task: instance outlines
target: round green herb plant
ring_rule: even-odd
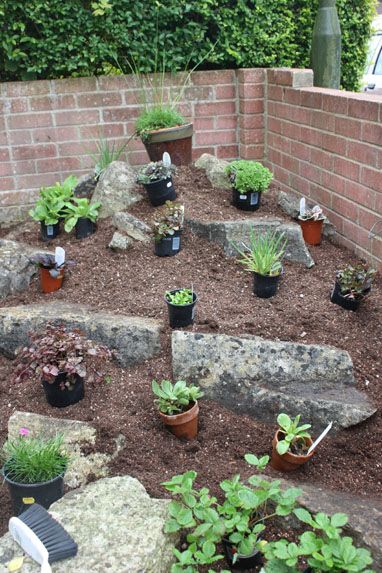
[[[64,473],[67,467],[69,460],[69,456],[63,449],[63,436],[59,435],[50,439],[46,439],[31,437],[27,435],[23,435],[13,440],[9,440],[4,444],[3,449],[2,456],[4,464],[4,472],[7,477],[14,482],[26,484],[34,484],[49,481]]]
[[[152,382],[152,392],[158,397],[155,402],[159,409],[163,414],[172,415],[180,413],[188,409],[190,404],[195,402],[204,395],[197,385],[187,385],[185,381],[180,380],[173,384],[168,380],[162,380],[160,386],[154,379]]]
[[[281,260],[284,255],[288,239],[284,238],[284,234],[277,231],[268,231],[262,234],[257,234],[251,229],[249,247],[243,243],[242,247],[232,243],[242,258],[238,261],[244,265],[246,271],[255,272],[264,276],[276,276],[280,274],[282,270]]]
[[[227,167],[226,171],[234,188],[242,194],[246,194],[249,192],[266,192],[273,178],[271,171],[258,162],[243,160],[232,161]]]
[[[192,290],[187,288],[183,288],[178,290],[174,292],[167,291],[165,296],[167,300],[171,303],[175,305],[184,305],[191,304],[194,300],[194,294]]]
[[[287,414],[282,413],[276,418],[281,431],[284,435],[284,439],[279,441],[276,448],[278,453],[282,455],[291,449],[291,445],[299,441],[305,442],[305,438],[311,438],[310,434],[306,431],[312,426],[309,424],[304,424],[299,426],[301,416],[299,415],[292,420]]]

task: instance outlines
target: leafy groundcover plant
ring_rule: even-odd
[[[98,217],[100,206],[101,208],[101,203],[97,202],[90,204],[89,200],[85,198],[74,198],[72,203],[66,204],[64,211],[65,223],[64,227],[66,232],[70,233],[77,223],[80,218],[88,219],[94,223],[95,223]]]
[[[267,232],[263,234],[257,234],[251,229],[249,246],[244,245],[241,247],[232,243],[242,258],[238,261],[245,266],[245,270],[257,273],[264,276],[276,276],[282,273],[282,268],[281,260],[284,256],[287,243],[284,233],[280,233],[276,230]]]
[[[137,178],[137,182],[143,184],[149,184],[158,181],[169,179],[176,170],[175,165],[167,165],[162,162],[164,161],[159,161],[155,162],[151,162],[147,165],[141,168],[138,174]]]
[[[232,184],[236,190],[243,194],[250,192],[266,192],[273,177],[271,171],[258,162],[244,160],[232,161],[227,167],[226,171]]]
[[[356,266],[348,265],[345,269],[337,271],[336,276],[336,281],[340,287],[342,296],[351,299],[359,299],[365,296],[371,288],[376,272],[373,268],[368,268],[361,264]]]
[[[162,380],[160,386],[154,379],[152,382],[152,391],[158,398],[154,401],[161,413],[168,415],[172,415],[181,413],[189,409],[190,404],[194,403],[204,395],[197,385],[189,385],[184,381],[180,380],[173,384],[168,380]]]
[[[194,484],[197,474],[193,470],[176,476],[169,481],[162,484],[174,497],[169,506],[170,516],[165,525],[165,532],[184,532],[187,546],[183,551],[175,549],[174,553],[178,561],[172,566],[171,573],[196,573],[199,566],[209,565],[224,558],[218,551],[218,545],[225,539],[232,543],[237,550],[236,555],[250,555],[254,549],[260,549],[263,543],[262,534],[266,527],[266,521],[275,516],[287,516],[292,512],[297,498],[302,492],[296,488],[289,488],[282,491],[279,481],[266,481],[259,475],[254,475],[244,481],[237,475],[220,483],[224,496],[224,501],[220,504],[216,497],[210,495],[208,488],[195,489]],[[248,454],[244,457],[248,463],[255,466],[258,471],[264,470],[270,458],[266,456],[259,459],[254,455]]]
[[[167,301],[175,305],[184,305],[191,304],[194,299],[194,293],[192,289],[184,288],[180,289],[173,293],[168,290],[165,295]]]
[[[66,469],[70,458],[63,448],[63,436],[59,435],[50,439],[46,439],[31,437],[27,435],[23,435],[13,440],[9,440],[4,444],[2,455],[4,467],[4,472],[9,479],[15,482],[25,484],[35,484],[49,481],[63,474]]]
[[[298,455],[305,452],[306,448],[305,443],[305,438],[311,438],[310,434],[306,431],[311,427],[310,423],[299,426],[301,416],[299,415],[292,420],[287,414],[282,413],[276,418],[283,436],[283,439],[278,442],[276,448],[278,453],[282,455],[291,450],[293,453]]]
[[[174,235],[175,231],[178,231],[182,229],[184,217],[184,206],[167,200],[165,204],[155,218],[153,226],[154,240],[158,241],[168,236]]]
[[[73,197],[73,191],[78,182],[77,178],[74,176],[69,176],[62,184],[57,182],[53,186],[40,189],[39,198],[36,202],[35,207],[29,211],[29,214],[34,220],[43,222],[47,225],[55,225],[62,216],[63,209],[69,205]]]

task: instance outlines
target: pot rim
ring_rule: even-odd
[[[171,302],[166,298],[166,294],[165,293],[164,298],[167,304],[172,306],[175,307],[179,307],[183,308],[194,305],[197,302],[198,298],[198,297],[195,291],[193,291],[193,300],[191,303],[181,304],[175,304]],[[178,289],[174,289],[166,292],[174,293],[184,289],[180,288],[176,288]]]
[[[183,423],[183,421],[189,421],[183,418],[189,418],[191,419],[198,415],[199,409],[198,401],[196,400],[190,408],[183,412],[176,414],[170,415],[162,413],[159,409],[159,413],[165,424],[166,425],[176,425],[179,423]]]
[[[276,447],[279,440],[279,434],[284,433],[282,430],[278,429],[275,434],[273,439],[274,445],[274,449],[278,456],[285,459],[291,463],[298,460],[308,460],[314,455],[315,451],[314,449],[310,454],[304,455],[299,455],[293,454],[289,449],[285,454],[281,454],[277,451]],[[305,437],[304,439],[306,444],[310,446],[313,444],[313,439]],[[291,458],[290,460],[287,460],[287,456]]]
[[[166,135],[170,136],[170,141],[192,137],[193,133],[193,122],[166,128],[161,128],[157,130],[148,130],[143,132],[140,137],[145,144],[157,143],[161,143],[168,140],[166,139]]]
[[[257,193],[260,194],[264,191],[260,190],[254,190],[244,191],[240,191],[233,185],[231,189],[240,195],[245,195],[253,193]]]
[[[53,478],[49,480],[41,482],[33,483],[26,483],[16,482],[7,477],[6,472],[6,465],[4,465],[1,469],[1,473],[3,477],[6,482],[12,485],[15,485],[23,487],[31,487],[29,488],[38,487],[44,485],[48,485],[59,479],[63,479],[64,476],[66,472],[66,467],[65,471]]]
[[[325,217],[318,219],[316,219],[316,220],[312,218],[308,219],[302,219],[299,214],[297,218],[300,222],[305,223],[321,223],[325,221]]]
[[[277,275],[271,275],[267,274],[265,275],[261,274],[256,271],[250,271],[255,275],[257,275],[261,277],[272,278],[278,278],[282,276],[285,272],[284,266],[282,266],[280,273]]]

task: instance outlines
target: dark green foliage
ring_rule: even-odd
[[[97,75],[109,72],[117,66],[115,56],[125,72],[129,71],[126,57],[132,58],[143,73],[157,68],[155,44],[158,38],[159,63],[165,57],[166,70],[180,70],[195,65],[209,52],[203,68],[219,68],[287,66],[306,67],[309,63],[309,53],[312,27],[318,0],[195,0],[168,0],[162,3],[155,0],[110,0],[111,9],[96,9],[90,0],[0,0],[0,80],[34,79]],[[370,21],[374,13],[374,0],[337,0],[343,35],[343,86],[349,89],[356,87],[363,68],[370,29]]]

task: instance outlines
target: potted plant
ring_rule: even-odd
[[[354,266],[349,265],[344,269],[337,271],[335,284],[330,297],[331,301],[336,304],[347,310],[356,311],[366,295],[370,293],[373,281],[376,271],[361,264]]]
[[[196,385],[187,385],[185,381],[180,380],[173,384],[168,380],[162,380],[160,386],[154,379],[152,382],[152,391],[158,398],[154,401],[158,407],[160,415],[164,424],[173,434],[179,438],[190,440],[196,437],[198,430],[198,420],[199,408],[197,400],[204,395]]]
[[[253,287],[254,294],[261,298],[270,298],[276,294],[279,280],[283,269],[281,262],[285,252],[287,241],[284,237],[285,233],[280,233],[276,230],[272,231],[268,231],[262,234],[256,234],[252,228],[250,235],[250,245],[249,247],[243,243],[243,249],[233,243],[233,245],[241,256],[240,263],[243,264],[246,270],[253,273],[254,282]]]
[[[137,182],[143,185],[148,195],[150,201],[153,206],[159,206],[164,204],[168,201],[172,201],[176,199],[176,195],[172,179],[172,175],[175,171],[175,166],[172,164],[168,165],[161,160],[156,162],[151,162],[140,170],[137,177]]]
[[[305,531],[298,538],[297,543],[282,539],[265,544],[262,548],[266,561],[263,573],[314,573],[330,572],[335,573],[376,573],[369,568],[372,563],[372,559],[369,551],[363,548],[358,548],[354,546],[352,538],[342,535],[342,528],[348,521],[347,514],[337,513],[331,516],[324,513],[317,513],[314,517],[306,510],[302,508],[296,508],[293,513],[304,523],[310,526],[313,531]],[[309,566],[300,569],[301,559]]]
[[[301,465],[310,460],[314,453],[314,449],[310,454],[308,451],[313,442],[307,430],[311,427],[310,423],[299,426],[301,416],[299,415],[292,420],[287,414],[282,413],[277,416],[279,427],[272,441],[272,451],[271,466],[277,470],[286,472],[296,470]]]
[[[64,225],[65,231],[69,233],[75,226],[76,232],[76,239],[82,239],[94,233],[96,229],[96,223],[101,205],[100,201],[91,204],[87,198],[74,198],[72,202],[66,205],[64,213],[65,213],[65,223]]]
[[[180,565],[190,567],[188,571],[198,571],[200,565],[208,565],[224,558],[217,551],[217,545],[223,543],[227,563],[231,569],[249,569],[262,563],[260,550],[264,542],[262,538],[268,520],[275,516],[287,516],[293,511],[297,497],[303,492],[295,487],[282,490],[279,480],[271,481],[263,479],[261,475],[250,476],[247,480],[243,480],[237,475],[220,483],[224,498],[221,504],[209,492],[208,488],[195,489],[194,484],[197,474],[192,470],[181,475],[175,476],[169,481],[162,484],[175,498],[169,505],[169,517],[165,525],[165,532],[180,532],[185,534],[186,545],[182,546],[183,552],[175,548],[174,553],[178,560],[173,566],[170,573],[178,573]],[[255,466],[260,473],[267,465],[269,457],[265,456],[259,459],[254,455],[248,454],[244,457],[248,463]]]
[[[63,448],[63,438],[61,434],[53,438],[46,439],[29,436],[29,430],[21,427],[19,436],[15,439],[5,442],[1,456],[3,463],[2,473],[10,491],[14,514],[18,515],[25,509],[25,505],[37,503],[48,509],[51,504],[63,496],[63,478],[70,458]]]
[[[272,180],[273,176],[270,170],[258,162],[245,160],[239,160],[231,162],[227,167],[226,170],[232,185],[232,201],[233,205],[242,210],[249,211],[254,211],[259,209],[261,200],[261,193],[267,191]]]
[[[197,296],[193,289],[185,288],[175,289],[165,292],[165,300],[168,307],[169,317],[169,321],[171,328],[185,327],[193,324],[195,316],[195,307],[197,300]]]
[[[154,249],[155,255],[163,257],[176,255],[181,250],[181,235],[184,218],[184,206],[170,201],[167,201],[165,205],[156,216],[153,224],[154,244]]]
[[[66,266],[74,265],[74,261],[69,260],[58,263],[55,255],[47,253],[39,253],[29,258],[30,262],[36,265],[39,269],[41,289],[43,293],[50,293],[58,290],[61,288],[64,276]]]
[[[323,223],[325,219],[322,209],[319,205],[315,205],[312,209],[308,208],[307,209],[303,203],[303,206],[300,205],[300,212],[298,218],[301,228],[304,240],[307,244],[315,246],[321,244],[321,238]]]
[[[86,338],[84,334],[78,329],[68,330],[63,324],[55,325],[47,323],[44,333],[34,332],[28,334],[32,346],[19,349],[16,354],[17,366],[15,372],[15,381],[19,382],[28,377],[41,380],[48,403],[56,407],[65,407],[76,403],[84,398],[84,380],[92,381],[101,377],[99,373],[89,361],[90,356],[102,358],[104,360],[112,358],[112,353],[106,346],[97,344],[93,341]]]

